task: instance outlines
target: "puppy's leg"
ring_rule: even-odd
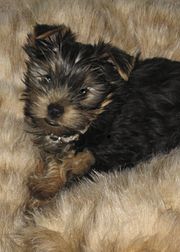
[[[86,150],[83,151],[76,154],[72,151],[66,156],[64,160],[56,158],[54,160],[51,156],[51,161],[48,162],[44,173],[41,172],[42,168],[37,170],[36,174],[35,174],[30,177],[28,185],[32,195],[36,198],[41,200],[45,200],[52,197],[56,194],[58,190],[64,186],[68,179],[68,178],[73,176],[74,175],[78,176],[77,175],[81,176],[90,169],[90,167],[94,164],[95,160],[94,157],[90,151]]]
[[[95,161],[95,159],[93,155],[89,150],[85,149],[83,151],[76,154],[77,155],[70,156],[72,157],[65,160],[64,160],[63,164],[63,168],[65,171],[69,171],[69,175],[76,175],[81,176],[89,170],[92,165],[94,165]]]
[[[54,195],[66,182],[66,176],[65,172],[62,168],[62,163],[57,161],[56,159],[55,159],[45,164],[44,170],[42,174],[36,173],[32,175],[29,179],[28,186],[30,190],[32,195],[36,198],[43,200],[54,196]]]

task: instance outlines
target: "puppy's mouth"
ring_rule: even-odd
[[[59,127],[59,124],[57,122],[50,120],[46,118],[44,118],[44,121],[49,125],[55,127]]]
[[[48,141],[54,144],[66,144],[71,143],[78,140],[80,136],[80,135],[85,134],[88,129],[88,127],[84,128],[86,129],[81,130],[74,134],[70,135],[71,134],[59,136],[53,133],[48,134],[46,137]]]
[[[77,134],[70,136],[64,136],[66,135],[62,136],[59,136],[52,133],[51,134],[46,136],[46,137],[50,142],[55,143],[61,144],[62,143],[70,143],[74,141],[77,141],[79,138],[79,134]]]
[[[86,133],[90,125],[90,123],[87,125],[82,129],[75,129],[67,127],[65,126],[67,125],[61,125],[60,123],[53,120],[51,120],[48,118],[36,118],[36,122],[39,127],[44,129],[45,137],[46,140],[48,144],[56,145],[60,146],[62,144],[68,144],[73,142],[78,141],[80,136]]]

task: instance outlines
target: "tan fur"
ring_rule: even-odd
[[[164,56],[176,60],[180,59],[180,32],[179,19],[180,7],[179,0],[109,0],[39,0],[0,0],[0,126],[1,130],[0,137],[0,148],[1,152],[0,159],[0,251],[14,252],[27,251],[17,245],[15,240],[17,230],[21,230],[24,225],[24,206],[29,198],[26,183],[28,175],[34,170],[38,163],[37,153],[28,136],[23,130],[23,104],[19,99],[24,87],[22,81],[25,65],[24,61],[25,57],[22,48],[27,35],[35,23],[59,24],[64,23],[77,33],[80,41],[85,42],[95,42],[101,38],[107,42],[111,42],[130,53],[140,50],[142,57]],[[130,205],[125,199],[120,207],[126,216],[132,217],[125,226],[129,231],[121,229],[119,233],[123,234],[122,243],[116,246],[124,246],[123,242],[132,237],[132,231],[142,230],[130,246],[132,252],[139,246],[142,252],[148,246],[154,244],[154,251],[176,251],[179,246],[179,218],[175,211],[171,210],[161,218],[161,224],[153,226],[156,219],[153,206],[150,202],[163,203],[164,199],[168,199],[168,206],[172,205],[171,201],[178,199],[178,185],[176,192],[168,186],[170,182],[174,189],[179,180],[170,180],[168,173],[163,181],[167,181],[168,192],[164,187],[164,194],[157,199],[157,194],[152,193],[154,181],[148,197],[147,206],[144,211],[152,212],[152,215],[140,214],[134,205],[141,204],[141,198],[137,199],[136,195],[132,194]],[[44,226],[48,227],[46,238],[42,227],[42,237],[33,235],[30,228],[30,244],[34,238],[34,248],[36,242],[43,241],[44,251],[53,251],[53,246],[56,246],[57,237],[54,232],[50,237],[49,232],[55,228],[59,232],[59,224],[69,210],[64,203],[62,211],[62,216],[58,216],[57,227],[44,218]],[[103,232],[95,226],[96,230],[90,228],[92,224],[87,227],[88,238],[86,251],[98,251],[99,235]],[[80,224],[82,215],[78,215],[78,211],[73,210],[72,225],[63,221],[65,231],[71,232],[73,227],[78,230],[77,235],[81,238],[81,230],[85,230]],[[77,202],[80,201],[82,205],[77,208],[83,207],[85,200],[92,195],[89,186],[82,185],[86,192],[85,198],[75,195]],[[106,246],[105,251],[112,250],[114,233],[108,233],[108,238],[101,240]],[[107,206],[111,199],[104,198],[97,200]],[[140,184],[135,191],[137,195],[141,195],[142,188]],[[64,251],[68,251],[70,245],[69,240],[64,245]],[[146,233],[150,238],[149,225],[152,231],[150,239],[146,240]],[[167,226],[167,240],[165,236],[164,222]],[[99,218],[99,226],[101,230],[103,223]],[[45,216],[38,216],[39,223]],[[114,212],[110,211],[110,215],[113,219]],[[129,178],[135,176],[128,172]],[[126,188],[131,191],[129,183]],[[99,196],[106,190],[102,187],[102,192]],[[133,228],[131,223],[136,223]],[[129,205],[133,206],[133,212]],[[123,194],[127,195],[124,189]],[[178,208],[178,201],[175,209]],[[136,214],[140,217],[136,219]],[[170,191],[174,192],[173,196]]]
[[[95,116],[92,112],[86,111],[86,113],[82,112],[84,111],[79,111],[78,107],[73,106],[69,100],[70,98],[67,96],[69,95],[68,91],[65,87],[60,93],[58,89],[54,89],[50,90],[47,94],[37,96],[37,92],[35,95],[32,91],[31,97],[33,101],[32,109],[32,113],[38,118],[42,119],[40,123],[43,127],[43,128],[48,130],[48,126],[45,122],[44,124],[44,120],[48,115],[48,111],[47,109],[49,104],[54,103],[59,103],[64,107],[65,111],[61,117],[57,119],[56,118],[56,122],[60,124],[63,128],[63,126],[69,128],[73,127],[78,128],[81,126],[85,116],[87,121],[95,120],[94,119]],[[107,97],[105,101],[103,103],[101,107],[103,108],[111,102],[110,100],[109,102],[109,97]],[[86,101],[83,103],[90,103],[90,101]],[[58,127],[57,129],[55,128],[54,130],[58,132]],[[91,96],[89,99],[93,99]],[[53,133],[53,127],[51,130]]]
[[[128,170],[112,174],[94,175],[95,182],[85,182],[73,188],[69,191],[63,192],[47,207],[39,212],[35,211],[33,218],[34,223],[26,229],[22,231],[25,238],[25,243],[30,251],[76,252],[80,251],[93,252],[101,252],[105,251],[112,252],[132,252],[149,251],[178,252],[180,247],[180,150],[174,150],[168,155],[158,157],[154,158],[151,162],[137,166],[134,170]]]
[[[68,156],[65,156],[64,161],[55,159],[53,155],[48,157],[52,159],[48,163],[45,172],[43,167],[39,173],[39,169],[36,169],[35,173],[29,177],[28,182],[28,186],[36,202],[36,207],[38,204],[38,197],[40,200],[39,204],[42,205],[42,199],[46,200],[45,201],[52,197],[64,186],[67,181],[72,175],[76,175],[81,176],[88,171],[90,167],[94,164],[95,160],[91,152],[87,150],[82,151],[76,154],[76,156],[74,152],[69,151]],[[31,208],[32,202],[28,205],[28,209]]]
[[[19,101],[18,93],[19,93],[18,87],[14,87],[13,83],[0,80],[0,95],[3,97],[0,108],[0,127],[1,131],[0,138],[0,251],[5,252],[5,251],[10,252],[20,252],[21,250],[14,239],[17,231],[23,224],[25,204],[29,198],[29,194],[26,186],[25,185],[28,176],[30,172],[36,165],[36,159],[32,149],[31,142],[28,135],[23,131],[23,115],[18,112],[22,109],[22,105]]]
[[[100,114],[105,111],[105,107],[111,103],[112,101],[111,97],[112,99],[112,93],[110,93],[101,104],[99,109],[96,110],[96,114]]]

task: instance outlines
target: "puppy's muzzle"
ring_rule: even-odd
[[[56,119],[60,118],[63,114],[64,112],[64,107],[58,104],[50,104],[48,107],[48,117],[53,120]]]

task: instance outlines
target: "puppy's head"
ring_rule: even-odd
[[[107,106],[112,102],[114,93],[118,85],[120,80],[127,80],[133,64],[134,58],[128,55],[109,44],[99,43],[96,45],[82,44],[75,41],[75,37],[71,30],[63,25],[57,26],[37,25],[34,29],[34,33],[29,35],[27,42],[24,48],[29,57],[27,64],[27,71],[25,75],[25,80],[26,89],[24,94],[25,102],[25,114],[32,127],[34,128],[34,133],[40,136],[47,144],[57,146],[63,143],[68,143],[77,140],[80,134],[84,134],[93,121],[97,119],[99,115],[105,111]]]

